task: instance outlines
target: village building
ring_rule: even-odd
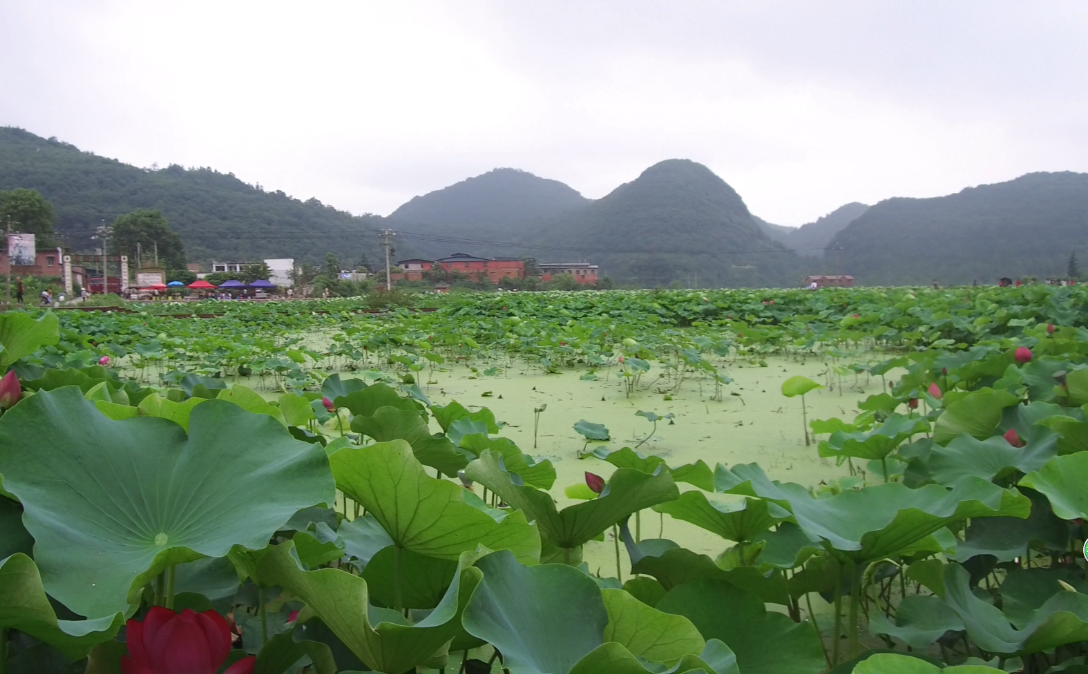
[[[504,278],[525,278],[525,265],[523,260],[518,258],[485,258],[473,256],[465,253],[456,253],[450,256],[433,261],[444,270],[450,272],[456,272],[477,280],[488,280],[493,283],[497,283]]]
[[[805,277],[803,284],[806,288],[815,282],[818,288],[831,287],[853,287],[855,283],[855,278],[850,275],[810,275]]]
[[[597,283],[598,277],[598,265],[582,262],[575,262],[571,263],[540,263],[536,266],[542,271],[542,281],[547,282],[561,274],[569,274],[579,283],[584,285]]]

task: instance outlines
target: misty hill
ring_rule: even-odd
[[[844,271],[856,275],[859,285],[923,284],[938,280],[943,284],[993,283],[1002,276],[1064,276],[1069,253],[1076,250],[1083,259],[1088,248],[1088,173],[1030,173],[1008,182],[968,188],[953,195],[928,199],[894,198],[876,204],[835,235],[829,246],[840,246]]]
[[[353,216],[313,199],[303,202],[279,191],[269,192],[208,168],[188,169],[175,165],[159,170],[143,169],[89,153],[55,139],[45,139],[20,129],[0,126],[0,190],[27,188],[38,190],[52,205],[57,217],[56,229],[63,241],[75,251],[94,249],[90,237],[103,220],[109,224],[120,214],[143,208],[161,210],[173,229],[182,237],[190,261],[228,260],[248,261],[271,257],[288,257],[315,262],[323,260],[326,252],[335,252],[344,263],[356,262],[362,252],[377,260],[379,218]]]
[[[602,269],[619,282],[651,286],[678,283],[694,286],[789,285],[799,283],[797,257],[783,245],[772,240],[758,226],[738,193],[706,167],[690,160],[666,160],[646,169],[638,178],[576,212],[551,219],[535,229],[529,241],[540,247],[533,253],[539,260],[582,259],[600,264]]]
[[[538,177],[528,172],[510,168],[499,168],[486,173],[412,199],[401,206],[389,216],[389,222],[406,230],[431,235],[457,236],[477,239],[506,241],[519,241],[530,223],[580,209],[591,201],[562,182]],[[409,246],[416,254],[441,255],[450,253],[448,244],[413,240]]]
[[[812,222],[796,228],[772,224],[756,217],[757,222],[771,238],[784,244],[802,256],[811,257],[823,257],[825,249],[836,233],[867,211],[870,206],[853,201]]]

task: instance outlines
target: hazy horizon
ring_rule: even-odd
[[[1088,171],[1088,49],[1079,36],[1088,22],[1088,5],[1068,1],[1032,7],[1010,2],[920,3],[738,3],[694,2],[676,6],[648,2],[554,3],[529,7],[482,0],[467,3],[409,2],[392,6],[342,2],[305,6],[277,2],[156,6],[122,1],[21,3],[1,0],[0,55],[7,67],[0,71],[0,122],[138,166],[206,166],[303,199],[313,197],[345,211],[386,215],[410,199],[502,166],[563,182],[595,200],[663,159],[684,158],[703,163],[738,191],[752,212],[771,223],[795,226],[815,220],[848,202],[938,196],[1039,171]]]

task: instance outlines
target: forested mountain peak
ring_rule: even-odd
[[[1069,172],[1027,174],[1010,181],[967,188],[952,195],[930,198],[894,198],[879,202],[836,234],[829,247],[839,248],[848,273],[854,273],[862,284],[928,283],[935,279],[942,283],[991,283],[1003,276],[1064,276],[1069,255],[1075,251],[1083,255],[1088,248],[1088,174]]]
[[[857,202],[852,202],[842,206],[810,223],[795,228],[772,224],[757,218],[758,223],[768,235],[806,257],[823,257],[826,248],[836,233],[867,211],[870,206]]]

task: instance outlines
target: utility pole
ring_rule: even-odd
[[[138,240],[136,243],[137,253],[137,270],[142,269],[142,249],[141,244]]]
[[[391,268],[392,239],[396,233],[388,229],[382,229],[380,235],[385,254],[386,291],[391,291]]]
[[[111,228],[105,224],[104,218],[102,224],[97,230],[95,238],[101,240],[102,244],[103,266],[102,274],[103,282],[103,295],[108,294],[108,239],[111,233]]]
[[[154,247],[154,258],[155,268],[158,268],[159,266],[157,250],[157,241],[155,241],[154,243],[153,241]]]
[[[5,252],[8,258],[7,273],[6,309],[10,311],[11,291],[11,274],[12,260],[10,255],[11,247],[10,241],[11,227],[11,218],[9,214],[7,218],[6,231],[7,235],[5,239],[5,244],[7,248]]]

